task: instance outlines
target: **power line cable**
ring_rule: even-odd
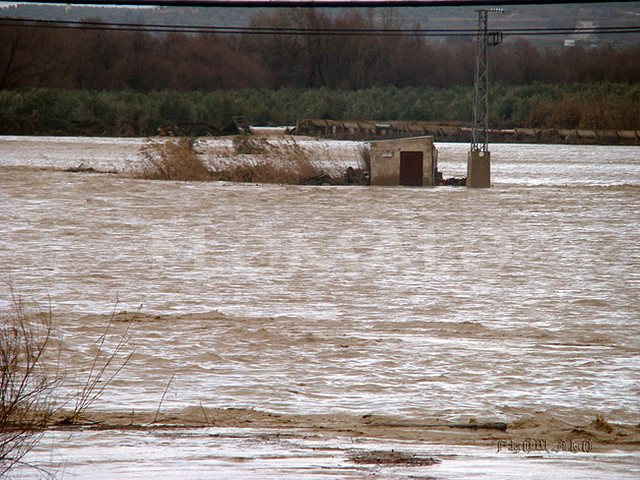
[[[87,21],[64,21],[33,19],[21,19],[4,17],[0,19],[0,24],[10,26],[44,28],[93,30],[104,31],[126,31],[131,32],[140,31],[152,33],[192,33],[246,35],[280,35],[339,36],[402,36],[425,37],[462,36],[477,36],[477,29],[425,29],[415,28],[411,29],[403,28],[392,29],[388,28],[305,28],[254,26],[241,27],[233,26],[173,25],[133,23],[122,23]],[[628,25],[630,26],[569,28],[563,27],[515,28],[495,29],[505,36],[527,36],[587,34],[591,35],[640,33],[640,25]]]
[[[482,0],[66,0],[24,0],[20,3],[55,4],[92,6],[141,6],[174,7],[217,7],[250,8],[376,8],[399,7],[456,7],[465,6],[470,7],[508,5],[514,6],[523,5],[579,4],[602,3],[602,0]],[[629,3],[635,0],[618,0],[619,3]]]

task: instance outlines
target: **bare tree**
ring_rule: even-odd
[[[97,351],[87,372],[82,372],[77,394],[56,395],[66,377],[61,358],[64,347],[54,325],[51,307],[44,309],[35,304],[28,305],[12,291],[11,309],[0,314],[0,478],[7,476],[14,467],[26,466],[36,469],[42,477],[54,478],[54,474],[36,465],[25,463],[25,455],[35,447],[48,427],[59,425],[74,425],[79,423],[82,415],[103,393],[132,357],[134,350],[126,348],[130,338],[129,329],[137,314],[123,312],[116,314],[115,308],[108,317],[108,322],[103,333],[97,340]],[[118,332],[112,332],[116,322],[122,325]],[[62,411],[67,405],[72,405],[72,411]]]
[[[0,477],[5,476],[9,470],[23,462],[24,457],[40,439],[55,410],[55,399],[54,390],[63,378],[58,368],[59,362],[60,343],[53,326],[51,310],[30,309],[19,299],[14,296],[11,311],[0,316]]]
[[[48,47],[44,42],[44,38],[41,32],[36,32],[33,28],[9,27],[0,27],[0,90],[26,86],[37,85],[50,71],[51,58],[48,52]]]

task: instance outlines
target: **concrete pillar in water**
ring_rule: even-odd
[[[467,175],[466,186],[469,188],[489,188],[491,183],[490,168],[490,152],[470,151],[468,155]]]

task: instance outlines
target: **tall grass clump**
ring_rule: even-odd
[[[361,163],[364,171],[371,172],[371,151],[370,146],[365,144],[360,147],[359,151]]]
[[[262,138],[247,138],[240,136],[234,140],[236,155],[234,164],[222,167],[212,172],[213,176],[216,180],[252,183],[262,183],[304,185],[331,183],[340,183],[330,173],[313,162],[309,154],[294,140],[279,142],[271,142]]]
[[[211,172],[194,150],[192,140],[184,137],[162,143],[154,142],[146,146],[142,151],[143,157],[134,175],[138,178],[157,180],[196,181],[205,181],[213,179]]]
[[[233,138],[233,151],[228,152],[227,163],[216,166],[207,166],[194,149],[193,141],[186,138],[180,138],[162,143],[157,142],[151,143],[142,149],[143,158],[135,168],[134,177],[143,179],[189,181],[223,181],[247,183],[264,183],[297,185],[340,184],[342,180],[334,177],[327,171],[313,161],[309,152],[304,150],[295,140],[281,141],[269,141],[263,138],[246,135],[239,135]]]
[[[257,139],[247,134],[242,134],[234,137],[233,142],[234,150],[236,154],[242,155],[261,154],[265,152],[265,142],[260,139]]]

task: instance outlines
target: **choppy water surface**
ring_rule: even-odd
[[[75,363],[87,362],[102,325],[87,324],[78,314],[125,309],[164,314],[220,311],[230,318],[193,320],[187,324],[165,319],[134,323],[132,332],[137,351],[124,373],[95,405],[99,409],[155,409],[171,375],[176,374],[162,404],[168,406],[245,407],[284,413],[383,413],[414,419],[430,416],[452,419],[476,417],[510,420],[539,410],[580,423],[599,414],[614,422],[637,424],[640,412],[640,147],[493,145],[493,187],[487,191],[450,188],[313,187],[145,181],[114,175],[59,172],[78,163],[109,170],[135,160],[140,140],[0,138],[0,263],[6,279],[39,300],[49,296]],[[143,478],[151,464],[167,478],[234,478],[360,478],[377,473],[385,478],[424,475],[452,478],[534,478],[522,457],[509,460],[493,451],[467,450],[455,461],[409,471],[358,469],[335,458],[326,444],[319,448],[250,439],[221,441],[213,431],[196,431],[170,438],[148,433],[51,434],[46,438],[66,446],[57,453],[67,462],[66,478]],[[631,478],[638,473],[638,456],[629,453],[563,461],[563,456],[538,461],[535,471],[543,473],[574,468],[572,478]],[[467,145],[439,144],[440,165],[445,174],[465,174]],[[22,169],[15,166],[58,168],[54,170]],[[1,288],[7,306],[7,282]]]

